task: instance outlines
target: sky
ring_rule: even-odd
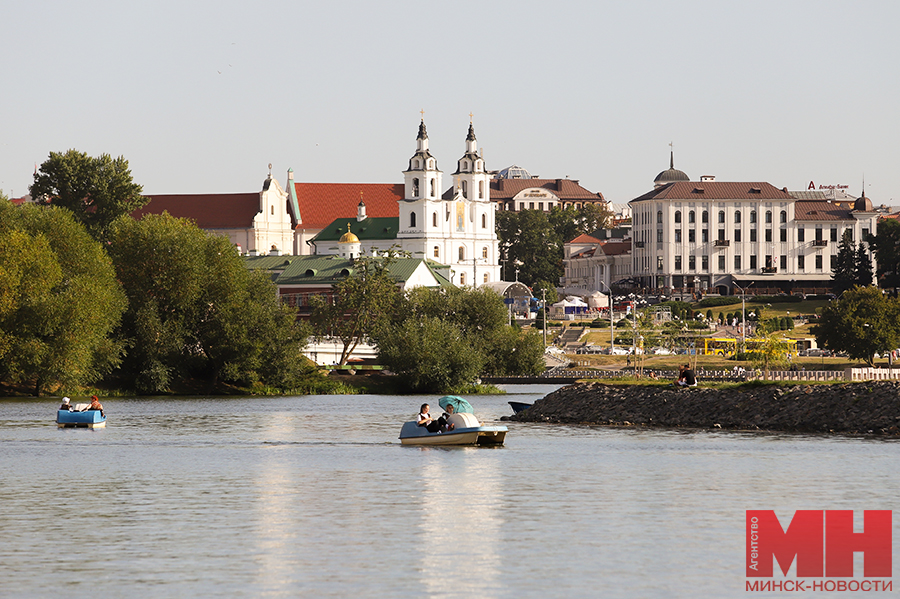
[[[855,197],[864,188],[875,204],[899,205],[900,129],[900,2],[888,1],[567,1],[305,1],[86,0],[79,2],[34,0],[0,4],[2,100],[0,114],[0,189],[13,198],[26,194],[35,170],[51,153],[74,149],[93,155],[124,156],[146,194],[253,192],[260,190],[269,166],[283,185],[290,167],[299,182],[401,183],[413,152],[422,109],[431,147],[448,188],[463,152],[470,112],[487,167],[496,171],[515,163],[544,178],[570,178],[620,204],[651,190],[654,177],[668,167],[671,142],[676,166],[694,179],[713,174],[720,181],[767,182],[796,191],[822,185],[846,185]]]

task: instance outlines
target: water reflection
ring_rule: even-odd
[[[423,487],[420,499],[422,508],[421,531],[422,557],[419,570],[424,573],[424,585],[431,595],[451,593],[464,597],[485,596],[500,587],[499,567],[501,562],[499,552],[503,500],[499,467],[494,450],[486,448],[423,448]]]

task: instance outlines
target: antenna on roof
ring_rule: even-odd
[[[273,167],[272,163],[270,163],[268,164],[269,174],[269,178],[273,177],[272,176],[272,167]]]

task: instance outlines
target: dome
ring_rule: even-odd
[[[658,185],[664,185],[671,182],[690,181],[690,179],[688,175],[682,171],[674,168],[674,157],[673,152],[670,155],[670,168],[659,173],[654,180],[654,183]]]
[[[867,197],[863,194],[863,195],[854,202],[853,210],[857,211],[866,212],[874,212],[874,207],[872,201]]]
[[[358,237],[350,231],[350,225],[348,222],[347,228],[347,232],[342,235],[339,240],[339,243],[361,243]]]
[[[516,165],[512,165],[502,170],[495,177],[499,179],[531,179],[532,175],[525,169]]]

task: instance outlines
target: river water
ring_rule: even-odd
[[[856,509],[893,509],[900,492],[900,443],[882,440],[801,435],[626,429],[510,423],[505,446],[498,448],[422,448],[401,446],[397,438],[402,421],[413,419],[421,402],[436,406],[437,396],[307,396],[253,399],[105,399],[109,420],[106,430],[56,429],[54,400],[0,400],[0,597],[382,597],[386,598],[703,597],[744,597],[744,518],[746,509],[774,509],[784,523],[799,509]],[[470,398],[486,425],[512,413],[506,401],[534,401],[554,387],[511,386],[511,394]]]

